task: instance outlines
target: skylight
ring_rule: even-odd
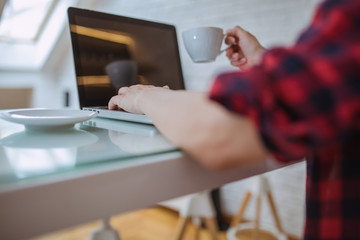
[[[81,0],[8,0],[6,6],[0,20],[0,50],[1,54],[0,63],[0,71],[3,70],[11,71],[16,70],[29,70],[36,71],[41,70],[48,60],[51,53],[61,37],[63,37],[64,29],[67,23],[67,10],[69,6],[77,6]],[[86,6],[94,1],[95,0],[86,0]],[[0,0],[0,3],[5,1]]]
[[[37,41],[44,27],[47,20],[53,11],[57,1],[55,0],[8,0],[3,13],[0,23],[0,41],[13,42],[27,42],[31,43]]]

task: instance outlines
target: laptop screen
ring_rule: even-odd
[[[68,12],[76,76],[80,103],[80,107],[99,106],[107,106],[109,99],[116,94],[120,87],[141,84],[160,86],[168,85],[172,89],[184,89],[184,84],[175,27],[171,25],[147,21],[103,13],[88,10],[73,8],[69,8]]]

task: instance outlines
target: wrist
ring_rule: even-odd
[[[156,106],[156,102],[155,102],[159,95],[164,89],[156,87],[152,87],[150,88],[146,88],[144,89],[138,94],[135,105],[139,112],[140,112],[147,115],[151,110],[152,106]]]
[[[147,90],[148,89],[144,89],[140,91],[139,92],[136,96],[136,98],[134,100],[134,106],[136,110],[137,113],[141,114],[145,114],[144,109],[144,99],[145,99],[144,95]]]
[[[252,60],[252,62],[254,65],[259,64],[261,63],[264,52],[265,54],[266,49],[260,45],[258,49],[255,50],[255,52],[254,56]]]

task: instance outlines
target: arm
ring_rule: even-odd
[[[268,154],[261,141],[254,125],[248,118],[231,112],[227,110],[222,106],[214,101],[211,101],[205,93],[200,93],[180,91],[172,91],[167,88],[157,88],[148,86],[136,85],[138,86],[126,87],[119,89],[118,95],[113,97],[109,103],[109,109],[121,108],[130,112],[146,114],[154,123],[157,127],[167,138],[204,165],[212,169],[223,169],[255,163],[259,161],[265,160]],[[232,46],[227,51],[227,55],[233,65],[242,69],[247,68],[259,62],[264,51],[264,49],[254,36],[239,27],[236,27],[227,31],[226,43]]]
[[[128,88],[123,88],[119,90],[119,95],[113,97],[109,103],[109,108],[115,108],[119,106],[127,111],[145,114],[151,118],[156,126],[167,138],[205,166],[211,169],[217,170],[246,165],[265,160],[268,154],[263,146],[251,121],[246,118],[228,111],[219,104],[208,99],[207,95],[203,93],[179,91],[174,91],[166,89],[139,85]]]

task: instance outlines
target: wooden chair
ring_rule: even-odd
[[[201,222],[203,222],[208,230],[210,234],[211,240],[217,240],[218,229],[216,219],[216,212],[213,205],[210,195],[211,194],[207,191],[189,195],[186,200],[184,206],[180,210],[180,217],[175,236],[174,240],[181,240],[185,234],[187,225],[191,219],[196,227],[196,239],[198,239],[198,235],[199,229]]]
[[[249,190],[247,191],[243,200],[241,204],[238,212],[233,219],[231,223],[231,226],[227,232],[227,236],[229,240],[237,240],[238,238],[236,237],[237,233],[246,229],[252,231],[252,239],[256,240],[260,239],[261,232],[262,230],[274,236],[275,239],[283,240],[287,240],[287,237],[281,225],[280,219],[278,214],[276,208],[269,183],[267,178],[263,175],[260,175],[253,178],[253,183]],[[270,208],[272,214],[274,219],[276,228],[270,225],[260,224],[261,203],[264,198],[268,201]],[[255,221],[248,223],[242,223],[244,213],[252,197],[255,197],[256,201]]]

